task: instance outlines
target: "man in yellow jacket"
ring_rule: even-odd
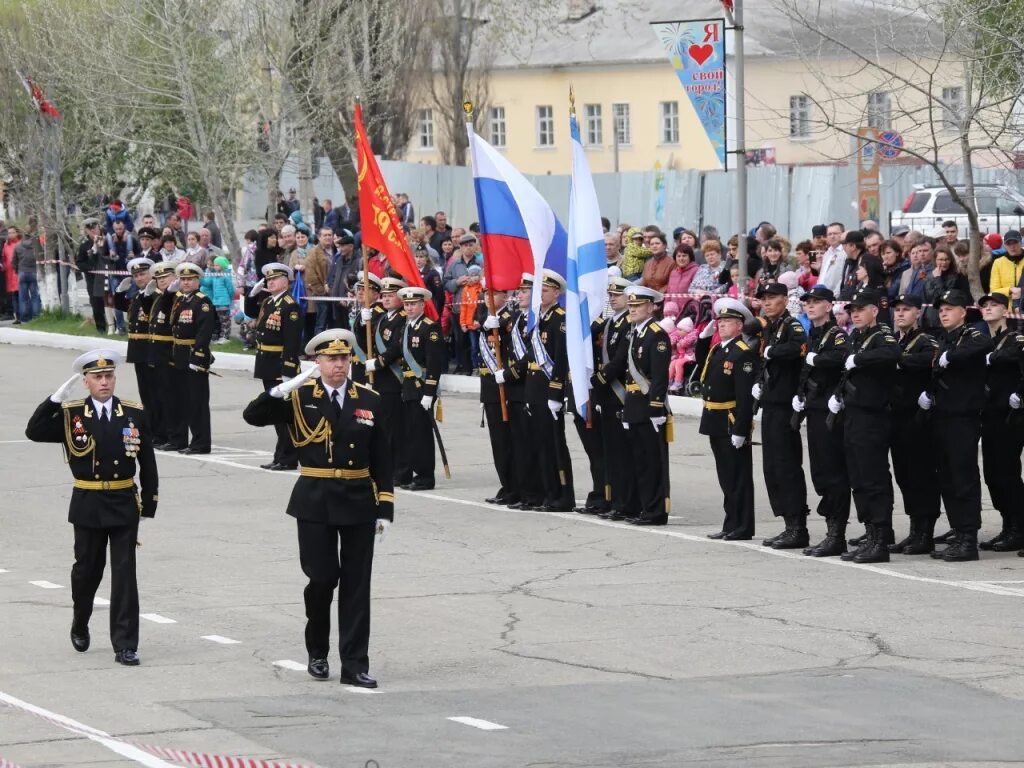
[[[1006,255],[998,258],[993,262],[990,280],[990,292],[1003,294],[1009,296],[1012,306],[1016,307],[1021,297],[1021,290],[1019,285],[1024,269],[1024,251],[1021,244],[1021,233],[1016,230],[1010,230],[1003,237]]]

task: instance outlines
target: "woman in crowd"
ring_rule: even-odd
[[[442,276],[425,245],[418,245],[414,252],[416,264],[419,270],[425,287],[431,291],[433,301],[439,317],[444,307],[445,297]],[[450,237],[446,242],[451,243]]]
[[[722,270],[721,251],[710,247],[711,241],[705,244],[704,253],[705,263],[698,266],[689,286],[689,292],[699,294],[722,295],[728,290],[729,282],[721,282],[720,275]]]
[[[676,246],[673,256],[675,265],[669,276],[665,296],[677,302],[680,307],[684,307],[688,299],[682,296],[689,292],[690,286],[699,266],[696,262],[694,250],[691,246],[685,243]]]
[[[880,249],[883,277],[883,295],[888,296],[888,302],[890,306],[899,293],[899,286],[903,274],[910,266],[910,259],[905,257],[899,244],[892,240],[884,241]]]
[[[759,285],[765,285],[769,283],[778,282],[779,275],[793,270],[786,261],[783,245],[780,240],[773,238],[764,245],[764,259],[761,268],[755,276]]]
[[[955,256],[947,246],[941,245],[936,249],[935,258],[935,266],[925,282],[922,295],[923,303],[927,305],[934,305],[935,301],[947,291],[952,290],[958,290],[969,296],[971,295],[968,281],[965,275],[959,273]],[[934,306],[927,306],[922,321],[922,328],[936,330],[941,328],[938,311]]]

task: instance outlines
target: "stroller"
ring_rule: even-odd
[[[692,317],[695,328],[702,328],[712,321],[714,296],[705,296],[698,299],[689,299],[681,310],[680,317]],[[684,370],[685,380],[682,393],[686,396],[693,397],[699,397],[701,393],[700,375],[704,365],[705,359],[697,359],[693,362],[688,364]]]

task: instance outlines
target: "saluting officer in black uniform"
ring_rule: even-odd
[[[187,447],[187,423],[177,419],[178,401],[182,394],[172,363],[173,357],[174,338],[171,326],[171,312],[178,292],[169,289],[175,280],[175,262],[158,262],[150,269],[152,279],[145,289],[145,293],[152,298],[149,313],[149,353],[153,398],[152,408],[147,409],[155,448],[159,450],[178,450]]]
[[[845,534],[850,512],[851,494],[844,452],[842,424],[837,424],[830,430],[827,424],[827,401],[838,385],[846,358],[847,335],[836,323],[832,310],[835,295],[825,285],[817,285],[801,296],[805,312],[812,325],[808,350],[801,373],[797,392],[792,401],[793,411],[807,415],[807,441],[812,482],[816,493],[820,496],[817,512],[826,519],[827,531],[822,541],[803,550],[805,555],[820,557],[838,556],[847,551]]]
[[[938,342],[919,328],[922,303],[921,297],[911,294],[897,296],[892,306],[895,330],[901,352],[892,393],[890,444],[893,474],[901,492],[904,508],[910,523],[908,536],[889,547],[891,552],[910,555],[928,554],[934,550],[933,536],[935,523],[940,514],[939,488],[929,420],[919,417],[918,395],[930,387],[932,367],[937,356]]]
[[[390,442],[395,475],[394,484],[398,486],[409,485],[413,479],[404,438],[405,434],[402,394],[403,385],[402,362],[402,332],[407,318],[397,292],[406,286],[405,281],[392,277],[386,277],[381,280],[381,299],[386,313],[373,316],[374,328],[373,339],[374,355],[366,360],[364,368],[367,374],[374,374],[372,386],[381,396],[380,418],[383,432]]]
[[[391,454],[378,414],[381,398],[375,391],[348,378],[350,358],[355,340],[351,330],[331,329],[314,336],[305,346],[305,354],[316,357],[317,366],[261,394],[247,406],[242,417],[251,425],[287,424],[298,451],[301,468],[286,511],[297,520],[300,564],[309,581],[303,593],[307,620],[305,634],[309,674],[319,680],[328,679],[332,600],[335,586],[339,586],[338,617],[342,684],[371,688],[378,687],[375,679],[369,676],[370,591],[375,535],[382,538],[394,517]]]
[[[424,315],[425,302],[433,300],[431,292],[427,288],[409,287],[400,290],[398,295],[403,303],[406,319],[401,338],[403,381],[402,395],[405,430],[404,440],[412,474],[411,482],[401,487],[414,491],[434,489],[435,485],[435,457],[433,427],[435,405],[437,401],[438,386],[445,359],[445,352],[439,324]]]
[[[601,414],[600,424],[605,473],[605,499],[609,508],[600,516],[612,520],[626,519],[626,510],[636,510],[639,506],[636,478],[632,472],[622,414],[626,397],[625,380],[625,355],[628,348],[630,326],[625,291],[632,283],[621,276],[609,277],[608,300],[613,313],[611,317],[596,321],[592,328],[592,335],[596,341],[595,364],[591,395],[596,411]]]
[[[90,647],[89,621],[92,613],[94,597],[103,577],[108,541],[110,550],[111,584],[109,619],[111,640],[117,663],[131,666],[138,665],[139,604],[136,574],[136,546],[140,517],[154,517],[158,500],[158,476],[157,467],[142,405],[115,397],[115,369],[120,357],[115,351],[100,349],[83,354],[72,364],[76,374],[40,405],[29,420],[25,435],[31,441],[62,444],[66,460],[75,480],[67,520],[74,525],[75,539],[71,580],[74,615],[70,633],[72,646],[81,653]],[[89,398],[63,402],[79,380],[89,389]],[[138,470],[141,490],[136,488],[134,478]]]
[[[152,409],[154,384],[149,360],[150,334],[150,322],[149,313],[154,300],[153,294],[145,295],[145,289],[150,280],[150,269],[154,262],[148,258],[140,257],[128,261],[127,267],[131,274],[120,282],[114,294],[114,307],[127,314],[126,320],[128,335],[126,361],[133,364],[140,399],[147,411]]]
[[[723,494],[724,519],[721,530],[707,535],[710,539],[750,540],[755,532],[755,511],[752,462],[753,399],[752,390],[759,363],[758,355],[742,338],[744,322],[754,321],[752,314],[742,302],[732,298],[721,298],[713,304],[713,320],[702,331],[697,343],[696,358],[705,360],[700,379],[703,403],[699,432],[707,436],[716,464],[717,477]],[[720,341],[711,347],[711,339],[717,327]]]
[[[349,328],[354,334],[356,341],[351,362],[350,377],[355,381],[365,384],[369,383],[365,364],[368,357],[368,350],[372,351],[374,347],[373,339],[377,322],[387,314],[380,300],[381,279],[371,272],[365,282],[363,271],[358,271],[353,288],[355,303],[347,314]],[[364,292],[366,282],[369,286],[369,306],[365,306],[366,302]],[[366,328],[368,324],[370,328],[370,340],[368,344]],[[383,372],[376,374],[371,386],[376,386],[376,376],[383,375]]]
[[[261,303],[255,330],[257,349],[254,367],[254,378],[261,380],[267,392],[284,379],[298,375],[300,368],[299,358],[304,321],[299,305],[288,291],[294,275],[292,268],[282,263],[273,262],[262,266],[262,287],[268,294]],[[299,464],[297,454],[285,424],[275,425],[277,440],[272,461],[260,467],[274,471],[295,470]]]
[[[504,505],[519,503],[521,499],[517,480],[512,443],[511,416],[506,421],[502,415],[502,389],[506,396],[504,401],[507,410],[507,393],[510,385],[506,381],[507,370],[505,366],[511,354],[510,334],[513,321],[513,312],[507,304],[508,293],[504,290],[490,289],[491,296],[496,314],[490,316],[486,302],[477,307],[474,319],[481,325],[480,348],[483,364],[480,368],[480,401],[487,426],[493,462],[499,482],[499,489],[495,495],[484,500],[488,503]],[[496,345],[492,336],[496,329],[498,340]],[[498,365],[499,355],[503,365]]]
[[[179,291],[173,305],[170,320],[174,339],[173,361],[179,406],[178,419],[187,424],[192,441],[178,452],[185,454],[210,454],[211,446],[209,368],[213,361],[209,346],[217,319],[211,299],[197,289],[203,273],[202,267],[190,262],[181,262],[174,268],[179,282]]]
[[[834,395],[828,400],[828,408],[836,416],[845,410],[843,425],[848,474],[859,520],[866,526],[866,534],[857,549],[842,555],[841,559],[860,563],[889,562],[888,545],[893,542],[892,515],[894,499],[888,460],[889,438],[889,411],[895,371],[901,350],[889,328],[877,322],[880,298],[872,288],[858,290],[846,306],[856,328],[849,337],[843,375]]]
[[[803,326],[787,312],[788,289],[781,283],[771,283],[761,287],[759,292],[767,324],[762,333],[761,368],[758,381],[753,385],[752,395],[762,405],[763,474],[773,514],[784,519],[786,527],[782,533],[764,540],[763,544],[778,550],[808,547],[806,487],[802,464],[802,444],[799,434],[791,428],[792,400],[795,396],[808,341]]]

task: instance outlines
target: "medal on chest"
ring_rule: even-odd
[[[133,421],[132,417],[129,417],[128,424],[122,430],[122,435],[126,456],[132,458],[136,458],[141,441],[139,435],[139,431]]]
[[[165,323],[166,317],[165,313],[161,309],[158,313],[154,322],[159,325]]]
[[[374,424],[374,415],[372,411],[365,409],[356,409],[354,412],[354,416],[356,421],[361,424],[372,427]]]
[[[72,440],[76,447],[83,448],[88,442],[89,436],[86,430],[81,415],[76,415],[72,417]]]
[[[385,328],[383,332],[382,333],[382,337],[385,341],[389,341],[392,333],[390,328]]]
[[[540,335],[542,343],[546,345],[548,340],[548,335],[547,331],[542,331]]]
[[[723,367],[722,369],[724,374],[728,375],[732,375],[733,363],[727,360],[723,362]]]
[[[410,342],[411,348],[418,348],[420,345],[420,336],[412,336]]]
[[[192,324],[192,309],[185,309],[180,313],[178,318],[178,322],[182,324]]]
[[[281,326],[281,317],[280,310],[275,310],[267,317],[266,324],[266,328],[269,330],[280,330]]]

